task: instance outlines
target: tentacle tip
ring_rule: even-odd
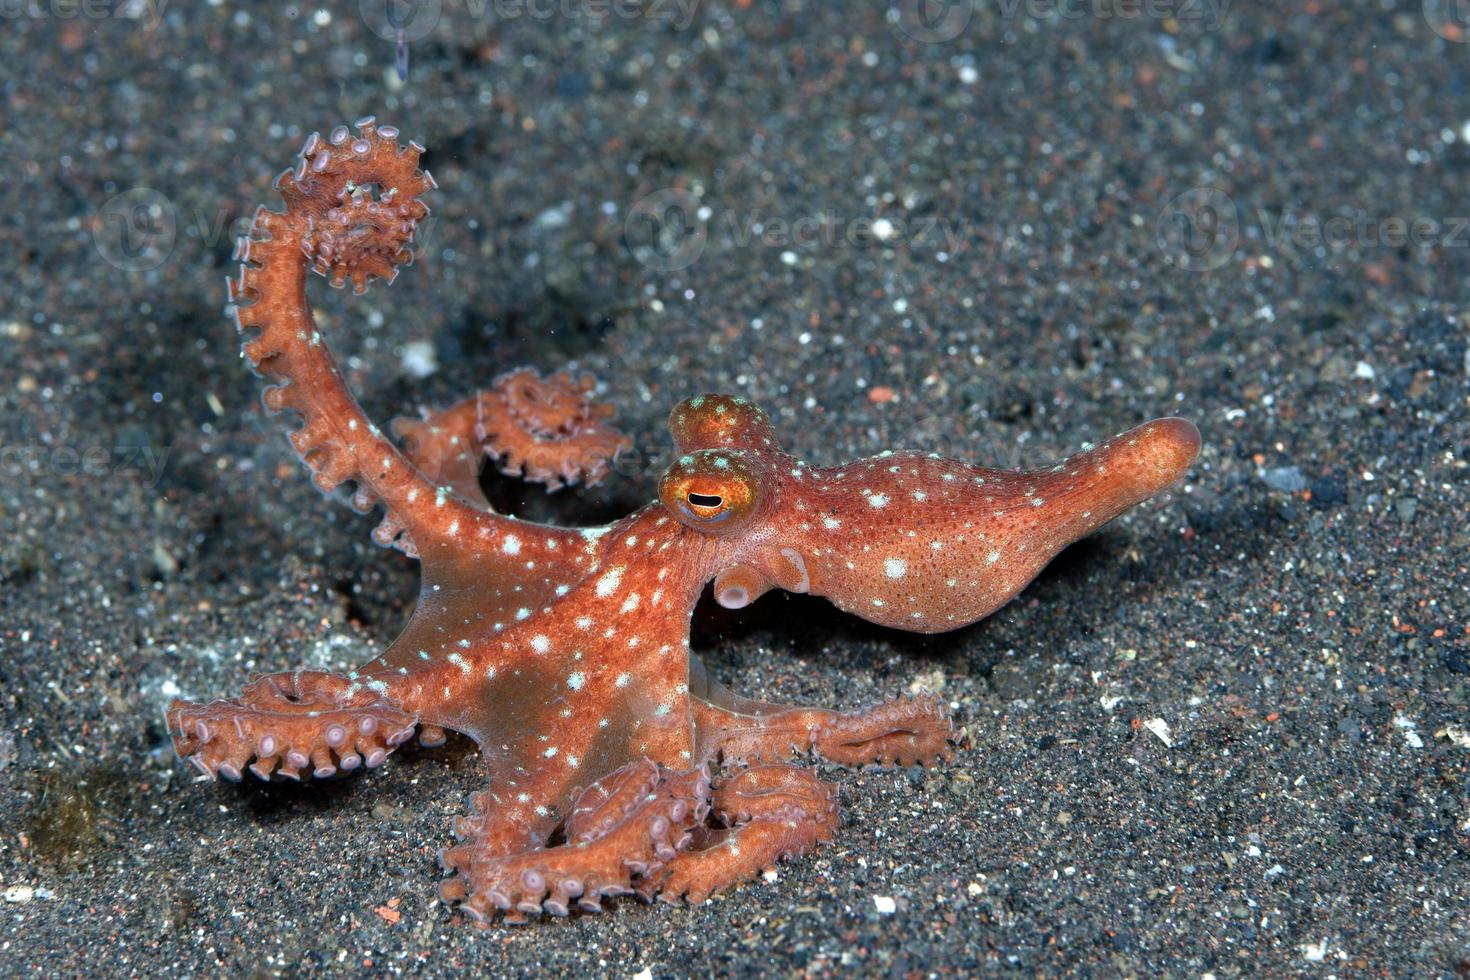
[[[1179,417],[1169,417],[1156,420],[1147,425],[1148,433],[1154,444],[1155,462],[1162,472],[1173,474],[1171,480],[1180,476],[1197,457],[1202,447],[1202,437],[1198,428],[1192,421]]]

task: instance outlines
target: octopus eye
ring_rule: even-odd
[[[734,509],[726,505],[725,498],[722,494],[687,491],[679,502],[678,510],[687,517],[692,518],[700,525],[728,520],[732,515]]]
[[[665,506],[686,526],[711,534],[724,534],[741,527],[757,508],[761,473],[759,465],[737,450],[704,450],[681,457],[666,473],[660,485],[660,497]]]
[[[713,512],[721,509],[724,501],[723,496],[716,494],[704,494],[691,491],[686,494],[686,500],[690,507],[702,516],[710,516],[701,512],[708,511]]]

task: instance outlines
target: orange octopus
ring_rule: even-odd
[[[476,479],[486,454],[508,471],[553,486],[597,479],[626,442],[590,397],[591,379],[516,370],[481,393],[424,421],[398,423],[396,445],[362,413],[316,328],[304,289],[309,268],[359,292],[404,264],[433,179],[417,166],[423,148],[370,118],[308,139],[296,166],[277,179],[285,213],[260,208],[237,250],[242,267],[229,292],[246,357],[277,383],[263,392],[269,411],[293,410],[305,421],[290,439],[324,492],[352,480],[357,508],[385,510],[373,537],[420,559],[423,585],[414,613],[398,639],[381,655],[346,675],[304,670],[260,676],[235,699],[171,704],[166,721],[177,751],[211,776],[302,779],[377,767],[413,734],[432,746],[451,728],[478,742],[489,780],[452,828],[459,842],[443,851],[441,894],[479,924],[601,908],[602,898],[625,893],[693,902],[831,838],[839,822],[835,788],[793,760],[813,755],[844,766],[929,764],[951,758],[957,736],[945,706],[932,697],[900,698],[867,710],[844,712],[747,700],[710,678],[688,647],[690,615],[707,582],[721,604],[738,609],[772,587],[824,596],[846,611],[888,626],[933,633],[971,623],[1007,603],[1057,552],[1178,479],[1198,452],[1199,433],[1181,418],[1152,421],[1044,471],[1015,474],[924,454],[892,453],[834,468],[814,467],[783,452],[767,416],[740,396],[699,395],[676,405],[669,421],[680,456],[661,479],[658,500],[609,526],[581,529],[538,525],[492,511]]]

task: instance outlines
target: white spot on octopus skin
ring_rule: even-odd
[[[620,673],[615,680],[616,687],[621,688],[627,687],[630,682],[631,678],[630,674],[626,673]]]
[[[585,675],[581,672],[574,672],[568,676],[566,682],[568,687],[574,691],[580,690],[584,686],[585,680]]]
[[[987,554],[986,559],[987,564],[994,564],[998,562],[1001,556],[999,550],[992,550]]]
[[[890,499],[884,494],[873,494],[867,497],[867,502],[876,509],[880,509],[886,506]]]
[[[532,648],[536,653],[541,654],[548,652],[550,644],[547,636],[543,634],[537,634],[531,638],[531,644]]]
[[[898,558],[887,558],[884,563],[885,573],[889,578],[896,579],[904,577],[907,570],[907,564],[905,560]]]
[[[502,551],[508,555],[516,555],[520,553],[521,547],[520,539],[516,535],[512,534],[506,537],[502,545]]]
[[[624,569],[622,566],[616,566],[604,574],[597,582],[595,588],[595,594],[600,598],[606,598],[616,591],[621,582]]]

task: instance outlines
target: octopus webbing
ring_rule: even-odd
[[[946,706],[933,696],[900,697],[866,710],[840,711],[756,701],[739,696],[711,678],[689,648],[689,619],[707,584],[724,607],[741,608],[772,588],[815,595],[872,622],[924,633],[954,629],[987,616],[1014,596],[1061,550],[1167,486],[1183,473],[1200,447],[1197,429],[1184,419],[1153,420],[1041,472],[1002,472],[932,455],[895,452],[827,469],[785,453],[766,414],[742,396],[698,394],[673,407],[669,422],[678,455],[659,483],[658,499],[611,525],[582,529],[536,524],[493,511],[476,478],[487,457],[511,473],[554,487],[599,478],[627,441],[611,427],[587,377],[516,370],[460,404],[394,428],[401,445],[370,422],[347,387],[316,325],[305,292],[308,269],[361,292],[405,264],[433,179],[417,166],[423,148],[370,118],[307,140],[297,165],[276,180],[285,212],[260,208],[237,250],[241,266],[228,291],[247,359],[274,383],[262,394],[265,408],[302,417],[289,439],[324,492],[351,481],[357,509],[384,511],[373,537],[420,560],[422,589],[409,623],[383,654],[345,674],[303,669],[260,676],[233,699],[171,704],[166,721],[177,751],[212,777],[302,780],[375,768],[410,737],[435,746],[453,729],[478,743],[489,780],[452,828],[458,843],[443,850],[440,894],[478,924],[601,909],[603,898],[626,893],[692,903],[830,839],[839,825],[836,789],[801,762],[815,757],[843,766],[929,765],[952,758],[957,737]]]

